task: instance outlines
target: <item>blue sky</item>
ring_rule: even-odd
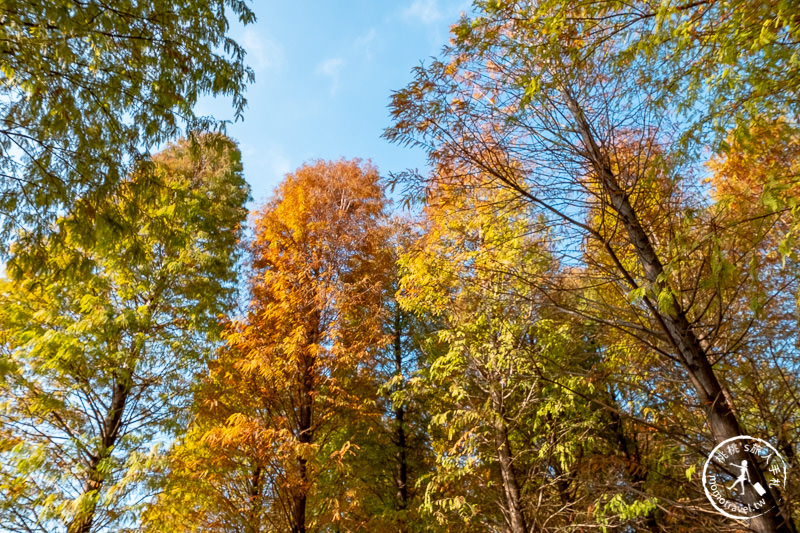
[[[437,54],[448,39],[448,29],[469,6],[469,0],[308,0],[276,2],[269,0],[256,0],[251,4],[258,18],[257,24],[232,29],[231,34],[248,52],[247,60],[256,72],[256,81],[247,91],[248,105],[244,121],[229,125],[228,134],[239,142],[243,155],[245,171],[256,205],[264,201],[284,175],[309,159],[370,158],[383,175],[408,168],[425,168],[425,158],[420,150],[392,145],[379,137],[389,123],[388,103],[392,91],[402,88],[411,80],[411,68]],[[233,118],[229,101],[206,99],[198,105],[197,112],[223,119]]]

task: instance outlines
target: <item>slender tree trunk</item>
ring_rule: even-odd
[[[396,481],[397,493],[397,503],[398,509],[403,510],[407,509],[408,505],[408,490],[407,485],[408,481],[407,446],[404,425],[404,419],[405,413],[404,408],[401,406],[395,409],[396,438],[398,450],[396,455],[397,463]]]
[[[313,392],[313,365],[312,358],[309,354],[302,370],[299,397],[298,428],[298,440],[301,445],[310,444],[313,440],[312,424]],[[293,502],[292,515],[292,533],[306,533],[306,510],[309,481],[307,460],[302,456],[297,458],[297,463],[299,482],[299,486]]]
[[[111,403],[103,420],[101,431],[101,446],[90,459],[87,476],[81,496],[92,495],[92,501],[89,508],[75,516],[68,526],[68,533],[90,533],[97,508],[97,500],[105,478],[104,474],[99,471],[100,462],[109,458],[113,447],[116,443],[118,438],[125,407],[131,388],[130,375],[124,375],[117,379],[113,390]]]
[[[312,347],[318,342],[320,334],[320,311],[313,311],[310,320],[311,326],[304,353],[298,364],[298,390],[297,425],[296,429],[298,442],[304,450],[313,442],[313,406],[315,386],[315,368],[316,356],[312,351]],[[298,481],[297,486],[293,488],[290,505],[291,521],[291,533],[306,533],[306,515],[307,501],[310,484],[307,459],[301,455],[296,458]]]
[[[408,506],[408,485],[407,442],[405,430],[405,410],[403,404],[399,404],[394,407],[395,439],[397,448],[396,457],[396,473],[395,482],[397,490],[396,498],[398,510],[406,510]],[[402,320],[401,311],[398,305],[395,310],[394,325],[394,370],[396,376],[400,376],[403,370],[402,349]],[[400,533],[407,533],[407,526],[404,519],[400,521],[399,528]]]
[[[261,493],[262,489],[262,471],[261,467],[257,465],[253,471],[249,496],[250,504],[250,515],[248,523],[248,530],[252,533],[260,533],[261,529],[260,524],[261,519],[260,515],[261,511],[261,501],[262,497]]]
[[[522,508],[520,490],[513,463],[513,456],[505,420],[505,412],[503,399],[499,390],[493,390],[490,395],[495,413],[494,430],[495,443],[503,484],[505,498],[508,510],[510,529],[511,533],[528,533],[527,524]]]
[[[704,409],[709,426],[717,442],[742,435],[742,429],[730,402],[686,316],[685,311],[672,293],[663,275],[664,268],[627,195],[620,187],[606,154],[598,144],[581,108],[568,91],[563,91],[583,142],[587,157],[600,181],[602,188],[623,225],[647,280],[657,292],[670,291],[672,313],[666,313],[653,306],[652,311],[674,348],[689,377],[700,403]],[[753,483],[758,482],[768,490],[763,497],[768,508],[774,508],[772,512],[750,520],[750,528],[759,533],[795,533],[795,527],[790,518],[782,515],[776,499],[752,454],[743,455],[750,464],[756,465]],[[760,499],[754,491],[750,491],[754,502]]]

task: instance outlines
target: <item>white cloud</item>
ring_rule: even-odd
[[[372,47],[371,45],[377,35],[375,28],[371,28],[368,32],[360,36],[353,42],[353,46],[357,51],[362,52],[367,59],[372,59]]]
[[[243,33],[240,42],[247,52],[246,60],[256,71],[276,68],[282,65],[284,61],[284,50],[280,44],[259,33],[252,28],[246,28]]]
[[[330,91],[332,95],[339,87],[340,74],[345,62],[343,58],[339,57],[334,57],[325,60],[318,65],[316,69],[316,73],[331,78],[331,86]]]
[[[407,8],[403,12],[404,18],[417,20],[425,24],[430,24],[440,19],[442,16],[437,4],[437,0],[414,0],[414,2]]]
[[[327,59],[318,65],[317,70],[318,73],[323,74],[327,76],[338,76],[340,71],[344,64],[344,60],[339,57],[335,57]]]

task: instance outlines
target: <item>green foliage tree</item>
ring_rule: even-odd
[[[32,249],[17,241],[6,266],[8,278],[3,281],[0,320],[2,408],[0,412],[0,521],[8,531],[52,531],[64,526],[72,533],[108,530],[123,531],[135,524],[151,462],[159,457],[155,446],[184,422],[191,379],[206,359],[220,330],[219,314],[229,310],[235,292],[237,245],[250,191],[243,179],[239,152],[232,140],[209,134],[172,145],[138,168],[98,205],[93,228],[87,231],[85,219],[67,214],[58,219],[53,238]]]
[[[364,481],[368,484],[366,508],[371,515],[382,518],[381,529],[407,533],[445,531],[439,524],[424,517],[422,479],[432,471],[434,463],[428,430],[430,414],[429,404],[436,392],[418,387],[418,372],[424,367],[426,358],[423,346],[435,322],[429,314],[421,317],[403,308],[398,300],[399,280],[398,256],[406,252],[415,230],[408,220],[395,216],[389,222],[393,232],[393,260],[388,271],[391,282],[387,287],[384,304],[386,315],[384,330],[389,342],[379,353],[375,379],[381,386],[379,404],[383,412],[379,425],[368,434],[372,436],[366,445],[362,444],[364,463],[360,470]]]
[[[430,417],[430,435],[437,461],[434,471],[423,478],[426,513],[449,529],[523,532],[569,526],[579,522],[581,499],[587,499],[578,482],[581,456],[592,455],[599,432],[591,429],[602,422],[593,403],[586,401],[592,387],[584,375],[574,371],[594,357],[580,335],[581,326],[571,327],[562,317],[548,316],[531,280],[546,277],[553,266],[545,227],[531,223],[524,206],[505,190],[491,186],[481,174],[464,182],[465,166],[455,170],[442,165],[436,187],[428,192],[420,238],[402,255],[401,305],[422,317],[434,317],[424,365],[412,380],[413,387],[430,393],[425,407]]]
[[[131,163],[177,135],[183,126],[197,132],[217,126],[212,118],[195,116],[193,106],[203,94],[231,96],[237,119],[247,104],[243,95],[246,84],[253,80],[253,73],[244,63],[244,50],[227,35],[230,14],[246,25],[256,19],[244,0],[195,0],[188,2],[149,0],[55,2],[47,0],[8,0],[0,6],[0,196],[1,234],[6,242],[19,229],[42,231],[64,210],[71,211],[87,225],[94,223],[93,212],[126,174]]]
[[[578,3],[547,0],[539,3],[538,12],[554,43],[559,38],[561,29],[576,30],[579,37],[600,33],[612,40],[612,44],[591,40],[586,44],[612,51],[618,68],[652,91],[662,106],[682,113],[689,134],[716,133],[716,142],[723,142],[732,129],[746,136],[752,122],[768,117],[786,116],[796,122],[800,98],[800,56],[797,51],[800,40],[800,21],[791,3],[759,0],[704,0],[692,2],[672,2],[664,0],[631,4],[598,1]]]

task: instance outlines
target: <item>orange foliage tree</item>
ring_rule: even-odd
[[[272,199],[256,213],[251,246],[250,306],[244,319],[232,321],[227,328],[227,346],[218,355],[196,397],[196,417],[192,428],[173,453],[166,488],[145,519],[157,531],[168,523],[172,531],[186,530],[279,531],[299,532],[324,530],[326,524],[339,524],[346,529],[362,528],[368,517],[361,507],[352,472],[359,459],[358,443],[381,419],[375,368],[378,350],[386,348],[384,305],[391,263],[385,221],[385,200],[377,170],[369,164],[342,160],[307,164],[285,178]]]

